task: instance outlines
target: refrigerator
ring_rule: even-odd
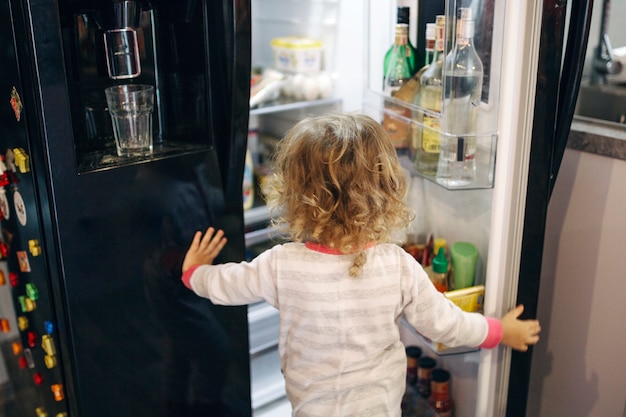
[[[519,303],[526,308],[521,318],[536,318],[547,207],[566,145],[579,87],[587,42],[592,2],[520,2],[480,0],[424,1],[365,1],[365,85],[362,110],[381,121],[391,117],[397,124],[408,124],[408,129],[421,128],[419,115],[426,112],[417,105],[403,103],[386,95],[382,88],[382,58],[392,42],[397,6],[411,6],[410,26],[415,46],[423,36],[426,22],[434,22],[436,14],[446,14],[446,33],[450,33],[449,22],[456,22],[459,7],[470,8],[476,22],[474,42],[484,65],[484,79],[477,126],[473,136],[476,143],[476,180],[469,185],[458,187],[442,187],[433,175],[419,175],[412,159],[401,156],[411,185],[407,198],[416,210],[420,224],[413,233],[430,233],[446,239],[448,245],[461,241],[475,243],[479,253],[475,284],[484,285],[483,313],[497,318]],[[457,417],[493,416],[526,416],[526,407],[533,399],[528,397],[532,348],[523,353],[500,347],[493,349],[448,349],[424,338],[407,324],[400,327],[404,344],[422,347],[422,354],[435,358],[438,366],[450,371],[453,415]],[[461,145],[462,136],[441,130],[442,134],[452,137]],[[447,111],[444,97],[442,119]]]
[[[201,1],[10,0],[0,6],[2,64],[0,70],[1,207],[0,306],[0,415],[4,417],[42,416],[171,416],[251,416],[247,306],[231,307],[216,306],[187,290],[180,281],[182,259],[194,232],[212,226],[224,229],[229,241],[217,262],[240,261],[245,255],[242,197],[242,180],[248,128],[250,67],[250,2],[245,0]],[[115,152],[110,116],[104,97],[104,88],[122,84],[149,84],[155,87],[155,107],[152,115],[154,148],[150,156],[120,157]]]

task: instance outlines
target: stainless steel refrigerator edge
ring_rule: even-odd
[[[42,269],[31,272],[41,295],[50,300],[49,312],[42,303],[41,310],[30,313],[30,329],[38,335],[46,334],[40,319],[46,315],[54,325],[59,370],[63,377],[64,399],[56,402],[50,398],[50,380],[34,387],[23,386],[30,393],[14,397],[28,404],[11,409],[5,404],[8,416],[33,415],[39,403],[50,412],[65,407],[68,416],[247,416],[251,415],[247,314],[246,307],[219,307],[195,296],[180,283],[180,263],[194,231],[213,225],[224,229],[230,241],[218,261],[238,261],[244,258],[242,182],[249,113],[250,47],[250,3],[246,0],[155,2],[151,5],[170,26],[168,30],[188,31],[176,48],[159,47],[162,77],[166,97],[180,91],[181,114],[196,112],[194,129],[155,127],[155,155],[145,159],[102,163],[110,149],[97,149],[98,164],[90,159],[94,149],[84,149],[75,111],[77,100],[71,63],[64,36],[79,1],[10,1],[3,31],[13,30],[14,45],[2,45],[15,50],[19,74],[14,81],[24,106],[21,140],[2,144],[4,148],[25,147],[31,166],[20,188],[32,184],[33,198],[27,204],[30,225],[40,236]],[[29,236],[19,228],[10,256]],[[85,6],[106,7],[108,2],[83,2]],[[180,86],[171,81],[175,74],[181,82]],[[170,117],[172,99],[164,117]],[[178,12],[185,16],[174,23]]]

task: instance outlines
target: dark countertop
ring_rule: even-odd
[[[622,125],[605,121],[578,116],[575,116],[571,126],[568,142],[568,148],[623,160],[626,160],[626,125]]]

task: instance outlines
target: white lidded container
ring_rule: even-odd
[[[323,46],[321,41],[306,37],[290,36],[286,37],[273,38],[271,41],[275,69],[282,71],[297,73],[312,73],[319,72],[322,68],[322,58]]]

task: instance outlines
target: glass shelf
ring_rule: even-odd
[[[278,98],[278,99],[266,102],[250,110],[250,116],[260,115],[295,110],[304,109],[312,107],[331,105],[336,105],[342,101],[338,98],[331,98],[308,101],[300,101],[290,100],[283,97]]]
[[[152,155],[143,157],[121,157],[116,154],[115,146],[110,146],[102,150],[78,153],[77,168],[79,174],[102,171],[124,166],[140,164],[182,155],[203,152],[212,148],[208,146],[199,144],[178,142],[166,142],[154,145]]]

